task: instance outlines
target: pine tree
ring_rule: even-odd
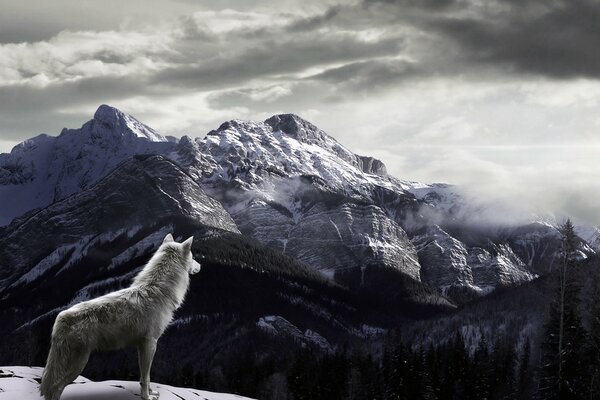
[[[492,366],[489,360],[490,359],[488,344],[483,330],[480,334],[481,338],[472,360],[473,368],[472,366],[473,372],[471,379],[473,386],[474,394],[470,398],[485,399],[490,399],[490,389],[489,372]]]
[[[529,373],[531,353],[531,346],[529,338],[528,338],[523,346],[518,367],[516,379],[517,383],[515,391],[515,397],[520,398],[525,398],[526,393],[527,393],[530,380],[529,377]]]
[[[585,302],[584,307],[586,319],[587,337],[586,350],[589,375],[588,386],[588,393],[587,398],[591,400],[596,400],[600,399],[600,273],[597,271],[598,265],[594,265],[594,270],[587,276],[588,280],[588,284],[586,292],[583,298]]]
[[[558,281],[554,300],[550,309],[550,314],[545,326],[545,333],[541,348],[541,368],[538,398],[543,399],[558,399],[562,400],[582,398],[586,386],[583,381],[584,371],[582,350],[585,343],[585,334],[579,314],[579,288],[576,281],[577,246],[577,240],[572,222],[568,219],[560,228],[562,239],[562,259],[558,272]]]

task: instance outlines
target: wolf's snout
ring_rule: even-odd
[[[193,263],[190,274],[192,274],[192,275],[197,273],[201,270],[201,266],[198,262],[194,261],[193,262]]]

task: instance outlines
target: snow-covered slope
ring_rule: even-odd
[[[122,400],[135,400],[140,398],[139,393],[140,387],[138,382],[113,380],[108,381],[96,382],[80,376],[72,384],[67,386],[61,398],[66,399],[99,399]],[[43,370],[39,367],[32,367],[11,366],[7,367],[0,367],[0,400],[43,400],[39,392],[39,384]],[[159,399],[164,400],[241,400],[250,398],[230,394],[210,392],[201,390],[175,387],[158,383],[151,383],[152,389],[159,392]]]
[[[144,230],[158,231],[177,218],[189,219],[206,226],[235,233],[239,232],[234,222],[218,201],[207,196],[195,181],[173,162],[159,155],[135,156],[120,164],[114,171],[97,183],[61,201],[56,202],[42,210],[19,218],[6,228],[4,234],[0,236],[0,294],[7,286],[23,284],[42,277],[49,271],[59,274],[67,270],[75,262],[102,243],[121,235],[133,236]],[[124,262],[135,255],[135,248],[120,256]]]
[[[103,177],[121,162],[134,155],[150,153],[167,154],[173,150],[176,145],[132,117],[112,107],[101,105],[96,112],[94,118],[78,129],[64,129],[59,136],[54,137],[43,134],[25,141],[14,147],[10,154],[0,154],[0,226],[7,224],[15,218],[32,209],[43,207],[88,187]]]
[[[428,283],[444,292],[460,292],[487,293],[496,287],[512,285],[533,279],[531,259],[520,259],[497,232],[504,228],[492,219],[493,206],[466,198],[456,187],[445,184],[427,184],[405,181],[389,176],[383,163],[372,158],[356,155],[314,125],[293,114],[275,115],[263,122],[233,120],[225,123],[202,139],[183,138],[178,145],[178,158],[202,184],[205,189],[219,199],[232,215],[242,232],[262,242],[279,249],[334,277],[336,272],[377,263],[398,269],[410,276]],[[439,232],[431,228],[448,222],[465,225],[486,223],[499,225],[485,233],[477,232],[483,244],[475,246],[440,229],[446,239],[440,241]],[[454,257],[453,242],[464,251],[466,257]],[[472,251],[479,252],[472,263],[467,262]],[[433,257],[433,244],[442,252]],[[418,256],[414,245],[421,249]]]
[[[246,188],[258,188],[270,193],[269,176],[276,175],[288,177],[305,175],[320,177],[331,188],[353,198],[368,198],[371,194],[369,189],[375,185],[396,189],[401,192],[403,188],[399,181],[389,177],[385,172],[385,168],[380,161],[356,155],[314,125],[293,114],[275,115],[263,122],[257,122],[234,120],[226,122],[217,129],[212,131],[203,139],[196,139],[199,151],[207,157],[203,172],[205,183],[213,182],[218,183],[234,181]]]

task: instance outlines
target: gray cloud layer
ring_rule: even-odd
[[[63,126],[77,126],[89,118],[99,103],[109,103],[121,108],[167,134],[202,135],[224,120],[232,118],[261,119],[278,112],[296,112],[315,122],[358,153],[377,155],[386,161],[389,170],[400,177],[436,181],[449,181],[486,187],[487,192],[519,195],[516,186],[536,187],[532,201],[586,218],[595,218],[598,210],[582,199],[584,190],[600,195],[589,152],[581,155],[576,148],[596,149],[600,119],[595,116],[600,102],[600,5],[596,1],[576,0],[404,0],[308,1],[226,0],[211,8],[193,1],[160,1],[104,2],[59,0],[46,4],[30,1],[16,3],[0,0],[0,150],[40,132],[57,134]],[[551,153],[559,166],[551,172],[562,179],[549,179],[543,174]],[[578,205],[573,212],[564,205],[565,193],[572,193]],[[543,146],[573,147],[564,151],[546,151]],[[566,157],[578,157],[573,163],[566,162]]]

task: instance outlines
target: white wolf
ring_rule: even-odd
[[[141,392],[142,399],[157,399],[159,393],[149,390],[150,370],[156,347],[157,341],[171,320],[174,312],[182,303],[189,286],[189,274],[196,274],[200,269],[200,264],[193,260],[191,250],[193,236],[182,243],[175,242],[169,233],[159,248],[143,269],[136,277],[130,287],[76,305],[59,313],[54,324],[51,339],[51,347],[41,382],[40,391],[46,400],[58,400],[66,386],[72,382],[82,371],[87,363],[91,350],[111,350],[131,346],[137,347],[139,361]]]

